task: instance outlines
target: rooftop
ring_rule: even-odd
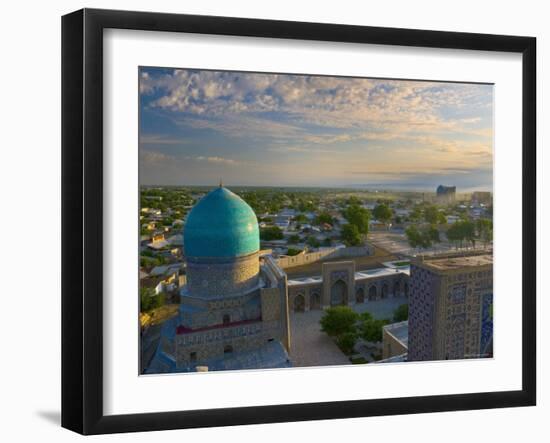
[[[385,332],[386,332],[392,336],[404,346],[408,348],[408,321],[402,321],[402,322],[385,325],[383,328]]]
[[[355,272],[355,280],[360,280],[364,279],[380,277],[385,276],[392,276],[398,273],[409,275],[409,268],[391,268],[385,267],[383,268],[379,268]],[[323,282],[322,276],[315,276],[311,277],[307,277],[290,279],[289,278],[288,283],[289,286],[297,285],[310,284],[318,284]]]

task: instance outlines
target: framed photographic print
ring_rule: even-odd
[[[62,17],[62,169],[63,175],[62,426],[84,434],[93,434],[535,405],[536,399],[536,284],[535,38],[233,18],[84,9]],[[510,202],[523,210],[511,217]]]

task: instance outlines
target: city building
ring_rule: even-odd
[[[436,202],[440,204],[451,204],[455,202],[456,196],[456,186],[449,186],[439,185],[436,190]]]
[[[457,359],[487,357],[492,356],[493,321],[492,317],[493,297],[493,260],[492,255],[485,254],[462,256],[455,254],[442,257],[419,258],[411,263],[410,272],[410,290],[408,332],[408,361]]]

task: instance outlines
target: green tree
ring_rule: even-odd
[[[308,236],[306,240],[306,242],[309,246],[314,247],[316,248],[320,246],[320,243],[318,239],[314,236]]]
[[[344,225],[342,229],[342,239],[347,246],[358,246],[362,244],[363,240],[360,232],[356,225],[348,223],[349,224]]]
[[[337,337],[349,333],[355,333],[356,329],[356,323],[360,316],[348,306],[337,306],[335,307],[331,307],[326,310],[320,321],[322,331],[333,337]]]
[[[409,245],[414,248],[429,248],[432,244],[440,241],[439,232],[435,226],[431,225],[420,229],[414,225],[410,225],[405,231],[405,232]]]
[[[482,242],[485,248],[492,240],[493,238],[493,222],[488,219],[479,219],[476,223],[477,236]]]
[[[154,308],[155,302],[154,297],[155,299],[155,292],[153,288],[140,288],[140,308],[141,312],[147,312]]]
[[[406,236],[409,244],[412,248],[427,248],[431,246],[431,242],[430,237],[425,235],[425,233],[418,229],[415,225],[410,225],[405,231]]]
[[[288,248],[287,251],[286,255],[291,256],[295,256],[301,253],[302,251],[302,250],[294,248]]]
[[[292,234],[288,239],[289,243],[293,244],[300,243],[300,236],[296,234]]]
[[[343,216],[347,219],[348,223],[356,226],[360,234],[367,235],[369,226],[370,212],[366,209],[356,204],[348,206],[343,212]]]
[[[378,205],[374,208],[373,213],[374,218],[382,222],[387,225],[388,225],[391,220],[393,215],[393,211],[392,210],[389,206],[384,203]]]
[[[409,309],[408,304],[403,304],[394,310],[393,317],[393,321],[395,322],[399,322],[403,321],[408,320]]]
[[[300,224],[306,223],[308,222],[308,218],[303,214],[300,213],[295,216],[294,216],[293,220],[297,223],[302,223]]]
[[[350,196],[347,201],[347,204],[350,205],[359,205],[361,204],[361,200],[358,197],[354,196]]]
[[[426,222],[433,225],[434,224],[438,223],[439,216],[439,212],[437,207],[433,205],[427,207],[424,211],[424,218]]]
[[[472,221],[468,220],[466,220],[461,222],[462,228],[464,235],[464,239],[469,242],[471,242],[472,245],[475,249],[476,238],[476,234],[475,225]]]
[[[275,226],[270,226],[272,227],[261,228],[260,231],[260,237],[261,239],[266,241],[283,239],[284,235],[283,236],[283,232],[279,227]]]
[[[410,221],[417,222],[421,220],[422,218],[422,212],[420,207],[418,206],[416,206],[410,214],[409,217]]]
[[[378,342],[382,341],[382,327],[390,322],[387,320],[375,319],[369,312],[365,312],[360,315],[359,325],[358,329],[359,331],[358,333],[360,337],[369,342]]]
[[[353,353],[354,349],[357,339],[357,334],[353,332],[347,332],[341,335],[336,338],[336,342],[337,346],[341,349],[344,354],[349,355]]]
[[[315,219],[315,223],[319,225],[326,223],[331,225],[334,224],[334,219],[328,212],[324,211],[317,215]]]
[[[435,225],[430,225],[427,229],[426,227],[425,235],[427,235],[431,243],[436,243],[440,242],[440,238],[439,231],[436,227]]]
[[[447,232],[447,238],[452,242],[462,247],[463,241],[471,242],[475,248],[476,232],[476,227],[474,223],[469,220],[459,220],[450,226]]]
[[[458,245],[462,246],[462,242],[464,239],[463,231],[461,227],[461,222],[457,221],[450,226],[446,234],[449,241],[453,243],[458,247]]]

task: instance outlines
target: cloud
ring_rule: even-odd
[[[461,175],[477,173],[481,171],[490,171],[490,169],[482,167],[462,167],[418,168],[398,168],[384,169],[368,168],[364,170],[351,170],[347,173],[354,175],[374,176],[395,177],[409,177],[430,176],[434,175],[438,176],[451,175]]]
[[[268,120],[247,115],[241,116],[229,116],[223,119],[221,118],[173,118],[173,122],[178,126],[196,129],[207,129],[219,132],[234,138],[251,137],[272,138],[277,140],[281,140],[287,138],[300,138],[304,136],[304,130],[298,126],[288,123]]]
[[[164,135],[156,134],[144,134],[140,136],[139,141],[140,145],[168,145],[183,144],[187,141],[180,138],[169,137]]]
[[[283,114],[297,124],[306,124],[336,128],[387,128],[400,131],[448,130],[479,123],[479,116],[465,116],[455,119],[443,117],[440,110],[450,107],[463,109],[473,102],[479,105],[492,103],[492,88],[485,85],[460,84],[330,77],[185,70],[175,70],[157,75],[143,71],[140,81],[140,89],[144,95],[158,94],[147,104],[151,107],[198,117],[225,118],[230,115],[246,115],[273,121],[273,113]]]
[[[209,156],[207,157],[203,156],[200,156],[196,157],[186,157],[189,159],[204,162],[212,163],[217,164],[233,165],[237,165],[240,163],[235,160],[216,156]]]
[[[268,151],[286,153],[308,153],[315,154],[326,153],[337,154],[341,151],[335,150],[325,149],[312,147],[294,146],[276,146],[267,148]]]
[[[309,180],[333,179],[335,184],[351,175],[374,174],[380,177],[448,174],[467,175],[476,168],[492,168],[493,147],[492,106],[493,87],[489,85],[295,75],[147,68],[140,75],[140,101],[144,119],[153,117],[147,124],[148,133],[140,139],[140,146],[169,151],[176,156],[171,167],[185,167],[188,177],[191,168],[216,174],[222,165],[228,166],[237,178],[250,173],[248,165],[254,162],[255,170],[277,168],[277,179],[303,177],[306,168]],[[152,157],[146,161],[162,161]]]
[[[166,162],[174,161],[176,157],[167,154],[155,151],[143,151],[143,149],[140,153],[140,161],[150,164],[156,164]]]

